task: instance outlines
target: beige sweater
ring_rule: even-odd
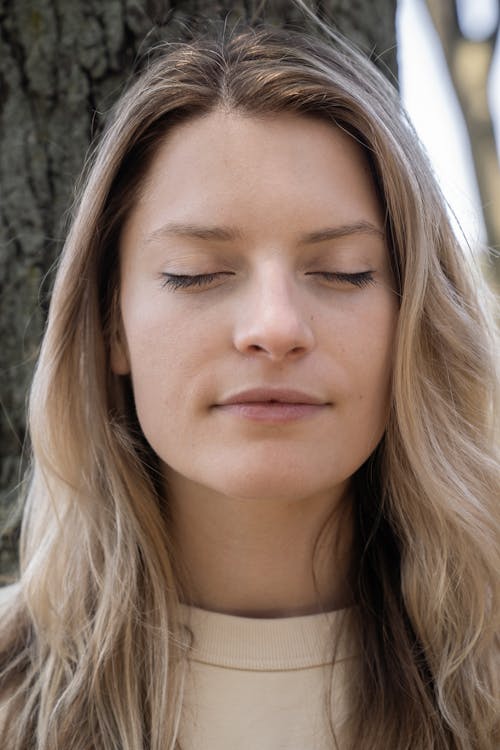
[[[344,611],[308,616],[277,619],[257,619],[231,616],[185,607],[184,613],[195,638],[185,685],[185,705],[180,730],[180,740],[183,750],[329,750],[335,747],[329,730],[328,713],[328,691],[331,682],[331,716],[342,748],[341,724],[345,713],[345,681],[355,658],[346,635],[339,636]]]

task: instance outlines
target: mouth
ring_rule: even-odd
[[[253,388],[230,395],[219,403],[220,406],[249,403],[270,404],[285,404],[308,405],[327,405],[331,403],[313,394],[303,391],[284,388]]]
[[[289,389],[256,388],[232,394],[216,405],[217,409],[224,413],[257,422],[282,423],[306,418],[318,415],[332,404],[311,393]]]

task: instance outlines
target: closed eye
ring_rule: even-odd
[[[329,282],[344,284],[349,284],[358,287],[363,287],[368,285],[374,283],[374,275],[373,271],[366,271],[355,273],[331,272],[312,272],[305,275],[317,275]]]
[[[199,287],[207,285],[219,278],[223,276],[232,275],[230,272],[217,272],[215,273],[193,275],[186,275],[180,274],[162,273],[162,287],[168,287],[175,289],[194,287]]]
[[[167,273],[165,272],[161,274],[162,278],[162,286],[176,289],[200,287],[209,285],[216,280],[224,276],[229,276],[234,275],[230,272],[217,272],[213,273],[192,275]],[[366,271],[355,273],[331,272],[310,272],[305,275],[319,276],[326,281],[331,283],[351,285],[357,287],[364,287],[374,282],[374,276],[372,271]]]

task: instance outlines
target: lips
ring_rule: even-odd
[[[219,412],[246,422],[274,425],[297,422],[314,417],[322,413],[331,406],[331,402],[326,402],[314,394],[293,389],[283,388],[254,388],[229,395],[214,408]]]
[[[221,401],[218,405],[222,406],[229,405],[254,403],[263,404],[267,403],[284,404],[309,405],[327,405],[330,403],[312,394],[298,390],[283,388],[254,388],[233,394]]]

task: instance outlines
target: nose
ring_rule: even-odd
[[[234,346],[241,353],[259,355],[274,361],[300,357],[313,349],[315,341],[310,317],[309,321],[300,296],[300,291],[282,269],[268,268],[256,279],[243,303],[234,332]]]

